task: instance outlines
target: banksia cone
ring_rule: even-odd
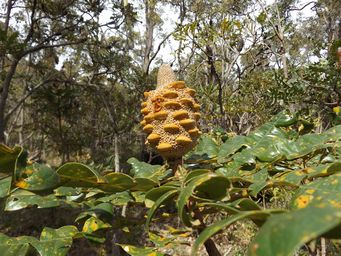
[[[143,131],[148,134],[146,144],[154,149],[167,160],[172,160],[180,158],[195,146],[198,138],[201,133],[198,128],[198,121],[200,117],[200,105],[194,100],[195,90],[186,87],[184,81],[177,81],[174,73],[169,65],[162,65],[159,69],[157,81],[157,89],[144,93],[145,100],[141,105],[141,112],[144,116],[142,121]]]

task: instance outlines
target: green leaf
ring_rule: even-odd
[[[169,238],[167,237],[162,237],[155,234],[151,232],[148,233],[150,241],[154,243],[156,247],[160,248],[164,248],[164,247],[169,245],[169,243],[173,241],[176,238],[174,237]]]
[[[67,185],[73,187],[83,187],[81,186],[90,187],[94,184],[105,182],[103,180],[97,172],[88,166],[85,165],[80,163],[71,162],[65,164],[58,168],[57,173],[66,183],[67,180]]]
[[[115,205],[120,206],[126,205],[130,202],[134,202],[134,199],[128,191],[124,191],[124,192],[110,194],[110,195],[98,198],[97,201],[100,202],[110,202],[111,205]]]
[[[85,233],[91,234],[101,229],[106,229],[111,227],[111,225],[107,223],[106,223],[99,219],[95,217],[90,217],[90,218],[86,220],[83,226],[82,231]]]
[[[78,232],[77,228],[74,226],[65,226],[58,229],[44,228],[42,232],[40,237],[40,241],[32,243],[32,244],[37,250],[41,256],[65,256],[69,250],[72,244],[73,238]]]
[[[218,155],[218,163],[223,163],[227,161],[232,154],[233,154],[246,144],[246,140],[245,136],[236,136],[226,141],[220,148]]]
[[[187,186],[182,189],[178,198],[177,203],[178,212],[179,216],[184,224],[187,226],[191,226],[190,216],[189,215],[186,211],[185,207],[188,201],[188,200],[193,194],[196,188],[200,185],[206,181],[210,180],[213,177],[217,177],[217,175],[215,174],[203,174],[192,179],[192,181],[187,184]]]
[[[256,210],[260,210],[261,208],[256,202],[248,198],[243,198],[236,200],[230,203],[232,207],[234,207],[242,211],[249,211]]]
[[[0,181],[0,198],[6,197],[9,194],[11,186],[12,178],[10,175],[9,177],[1,178]]]
[[[262,26],[266,20],[267,16],[265,12],[261,12],[257,17],[256,19],[258,23],[260,23]]]
[[[122,249],[130,255],[133,256],[164,256],[164,254],[157,252],[157,248],[153,247],[144,247],[140,248],[135,246],[124,244],[117,244],[122,247]]]
[[[14,174],[15,168],[16,170],[17,160],[19,156],[19,155],[23,153],[23,148],[19,147],[15,147],[12,149],[2,144],[0,144],[0,173],[9,173]]]
[[[110,203],[101,203],[85,211],[81,212],[77,218],[76,217],[76,222],[88,216],[91,216],[96,218],[107,217],[112,218],[114,215],[113,205]]]
[[[135,185],[134,181],[131,177],[127,175],[122,173],[113,172],[104,176],[105,183],[100,184],[96,187],[104,191],[113,192],[121,192],[127,190],[131,188]]]
[[[296,115],[289,114],[284,112],[280,112],[276,117],[276,121],[275,119],[274,124],[277,127],[286,127],[290,126],[294,124],[298,121]]]
[[[203,207],[201,206],[207,207],[211,207],[221,209],[229,213],[230,214],[236,214],[240,212],[240,210],[236,209],[237,208],[231,206],[230,204],[224,203],[218,203],[220,202],[213,203],[209,202],[206,202],[198,204],[198,207]]]
[[[200,158],[204,160],[209,159],[215,158],[218,155],[219,149],[217,144],[211,137],[207,136],[201,136],[199,140],[198,144],[190,154],[189,160],[190,159],[194,158],[192,159]]]
[[[165,193],[160,197],[157,199],[153,205],[149,210],[147,215],[147,219],[146,223],[147,231],[149,230],[149,226],[152,219],[157,209],[164,203],[169,199],[176,195],[178,192],[178,190],[174,189]]]
[[[252,154],[256,156],[258,160],[262,161],[263,162],[273,162],[278,160],[282,158],[282,154],[278,149],[276,146],[276,142],[274,138],[271,138],[267,137],[258,142],[256,146],[252,148]]]
[[[249,248],[249,255],[254,256],[260,256],[269,255],[273,256],[286,255],[292,255],[299,247],[313,239],[318,237],[341,224],[340,208],[336,209],[331,207],[326,204],[324,207],[309,206],[300,210],[282,214],[271,216],[258,233]]]
[[[13,211],[22,209],[28,207],[36,206],[39,208],[46,208],[55,207],[60,205],[60,202],[54,195],[42,196],[37,195],[29,191],[23,190],[17,190],[14,192],[7,198],[6,203],[5,210],[8,211]]]
[[[12,238],[0,233],[0,247],[1,255],[4,256],[26,256],[31,251],[30,249],[32,248],[30,244],[36,242],[34,241],[38,241],[35,237],[24,236]]]
[[[153,165],[143,162],[141,162],[135,158],[129,158],[127,162],[132,166],[131,173],[132,174],[134,178],[147,178],[151,179],[156,177],[161,176],[162,172],[160,172],[162,168],[162,166],[158,165]],[[157,182],[158,180],[159,179],[154,180]]]
[[[33,163],[35,164],[28,166],[27,165],[25,169],[23,169],[22,174],[26,175],[29,177],[17,180],[16,185],[18,187],[28,190],[33,191],[37,191],[49,189],[55,187],[59,182],[59,178],[55,171],[53,169],[46,165],[42,165],[37,163]]]
[[[173,186],[162,185],[164,186],[152,189],[146,193],[145,198],[145,204],[147,208],[151,208],[159,198],[163,196],[166,193],[175,189],[177,190],[179,189]]]
[[[134,178],[135,182],[138,183],[130,190],[141,191],[147,191],[159,185],[159,183],[155,182],[156,181],[146,178]]]
[[[341,140],[341,125],[337,125],[329,129],[322,134],[327,135],[330,140]]]
[[[186,175],[184,183],[187,183],[193,178],[200,175],[211,173],[211,171],[207,169],[194,169],[196,170],[192,170]]]
[[[65,187],[61,186],[62,187],[59,187],[55,189],[54,190],[55,196],[77,196],[82,193],[82,189],[80,188]]]
[[[195,192],[195,196],[202,198],[216,200],[220,200],[224,198],[228,194],[228,190],[230,187],[230,182],[226,177],[222,176],[213,176],[208,180],[201,183],[201,184],[196,187]]]
[[[337,173],[328,177],[315,180],[315,181],[300,187],[295,194],[292,199],[291,204],[292,208],[296,209],[297,208],[299,209],[304,208],[310,205],[315,205],[321,207],[327,205],[330,207],[335,207],[335,209],[341,208],[341,173]]]
[[[236,214],[226,219],[225,219],[218,221],[204,229],[199,235],[192,247],[191,254],[193,256],[197,255],[199,249],[205,242],[205,241],[218,232],[223,229],[236,222],[245,218],[249,218],[252,217],[255,219],[266,219],[270,214],[269,212],[265,211],[251,211],[247,212],[244,212]],[[262,254],[265,256],[265,255],[269,255],[270,256],[272,254]]]

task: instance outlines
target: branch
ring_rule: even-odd
[[[307,7],[309,5],[314,3],[315,4],[314,7],[316,6],[316,2],[314,1],[312,1],[308,3],[303,6],[304,7],[298,8],[289,8],[289,11],[301,11]]]
[[[30,28],[28,33],[24,41],[24,45],[25,43],[26,45],[31,38],[33,34],[34,30],[35,19],[34,21],[35,14],[37,3],[37,1],[35,0],[33,2],[31,17],[30,19],[31,21]]]
[[[164,43],[173,33],[174,32],[172,32],[168,34],[159,44],[157,48],[157,49],[153,55],[150,59],[146,69],[148,71],[146,72],[148,75],[149,68],[152,62],[155,58],[159,52],[161,48],[161,47]]]
[[[58,44],[44,45],[41,44],[31,48],[21,53],[19,59],[20,59],[27,55],[31,53],[36,52],[43,49],[53,48],[65,46],[73,45],[82,43],[86,41],[87,39],[85,38],[83,38],[73,42],[63,42]]]
[[[11,115],[25,102],[28,97],[32,95],[34,91],[43,85],[51,81],[52,80],[45,80],[34,87],[24,96],[20,99],[14,107],[6,114],[5,118],[5,122],[7,122]]]

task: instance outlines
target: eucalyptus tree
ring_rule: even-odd
[[[8,106],[8,101],[12,87],[21,87],[15,81],[18,75],[17,68],[19,64],[28,61],[32,64],[38,63],[41,59],[45,57],[44,52],[50,51],[54,54],[56,63],[63,50],[64,52],[67,47],[83,44],[87,41],[89,32],[104,24],[94,22],[95,14],[101,12],[106,1],[52,1],[46,0],[42,1],[32,0],[25,1],[15,0],[8,0],[2,7],[3,18],[1,23],[0,40],[1,45],[0,60],[1,81],[0,100],[0,141],[4,142],[6,128],[9,120],[14,111],[9,111]],[[115,24],[117,15],[122,15],[123,8],[119,8],[119,12],[112,16],[112,20],[108,21],[109,24]],[[32,94],[32,91],[26,93],[22,98],[27,98],[27,94]],[[122,1],[113,1],[116,5]],[[31,88],[37,88],[37,85],[32,85]]]

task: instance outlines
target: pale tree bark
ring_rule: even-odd
[[[153,38],[155,23],[153,17],[153,13],[155,10],[155,6],[156,4],[154,0],[144,0],[145,8],[145,21],[146,25],[145,36],[145,46],[143,64],[143,70],[145,74],[149,74],[150,58],[153,46]]]
[[[118,135],[116,132],[114,135],[114,160],[115,172],[120,172],[120,168],[119,153],[118,139]]]

